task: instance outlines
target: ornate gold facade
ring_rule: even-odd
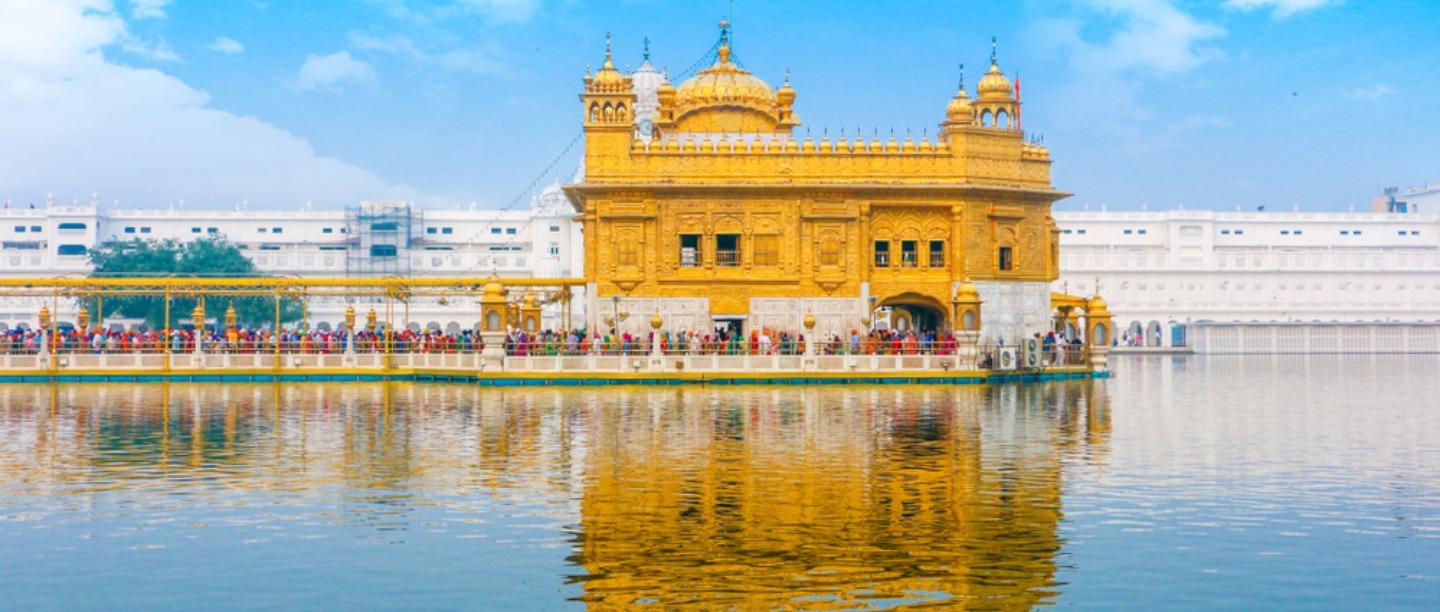
[[[751,316],[755,298],[848,299],[863,307],[903,306],[929,309],[945,327],[955,319],[954,297],[964,279],[1047,283],[1058,277],[1058,230],[1050,213],[1052,203],[1067,195],[1051,187],[1049,151],[1027,139],[1019,128],[1017,95],[993,56],[973,101],[962,85],[948,105],[936,139],[888,136],[800,136],[789,77],[778,91],[733,62],[724,23],[714,63],[676,87],[665,81],[655,93],[659,105],[653,117],[635,116],[636,95],[630,77],[615,69],[608,47],[602,68],[584,80],[584,180],[566,188],[585,222],[586,274],[596,306],[617,298],[703,298],[711,315]]]

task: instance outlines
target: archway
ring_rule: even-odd
[[[1158,347],[1163,345],[1163,332],[1161,324],[1157,321],[1152,321],[1147,325],[1147,330],[1144,337],[1145,346]]]
[[[904,293],[878,301],[877,307],[888,307],[891,312],[891,328],[901,332],[915,331],[920,333],[945,330],[950,327],[946,308],[937,300],[929,296],[913,293]]]

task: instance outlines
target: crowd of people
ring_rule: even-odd
[[[346,330],[283,329],[277,334],[267,329],[232,329],[112,330],[68,328],[53,336],[41,331],[17,329],[0,332],[0,354],[35,354],[41,352],[103,354],[126,353],[189,353],[198,350],[207,353],[234,353],[341,354],[350,349],[357,353],[478,353],[486,347],[482,334],[471,329],[455,331],[405,329],[389,334],[361,329],[352,338]],[[657,332],[638,334],[615,330],[590,332],[580,330],[511,331],[504,336],[505,353],[512,356],[609,355],[636,355],[652,353]],[[658,331],[661,352],[676,355],[805,355],[808,339],[804,334],[763,328],[745,334],[729,328],[719,328],[707,333],[692,331]],[[956,355],[961,343],[953,333],[850,329],[847,335],[832,333],[816,341],[815,355]],[[1046,363],[1065,363],[1065,353],[1077,350],[1082,341],[1051,332],[1034,336],[1043,343]],[[994,348],[1004,347],[1003,337]],[[979,365],[986,366],[984,354]]]

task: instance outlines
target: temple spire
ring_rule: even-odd
[[[992,66],[998,66],[998,41],[997,37],[992,35],[992,47],[991,62]]]
[[[643,50],[642,54],[644,60],[648,61],[650,58],[650,42],[648,36],[643,39]]]
[[[964,73],[964,63],[959,63],[959,90],[965,90]]]

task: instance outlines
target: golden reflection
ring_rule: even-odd
[[[389,532],[422,528],[415,507],[488,499],[501,503],[550,503],[554,527],[572,538],[570,582],[578,599],[600,609],[650,603],[750,608],[803,607],[849,608],[910,602],[1009,608],[1050,602],[1055,592],[1063,470],[1105,461],[1110,425],[1104,380],[1042,384],[956,387],[842,387],[492,390],[465,385],[378,383],[370,384],[0,385],[0,490],[22,495],[83,495],[118,489],[157,500],[248,493],[302,494],[342,508],[340,518]]]

